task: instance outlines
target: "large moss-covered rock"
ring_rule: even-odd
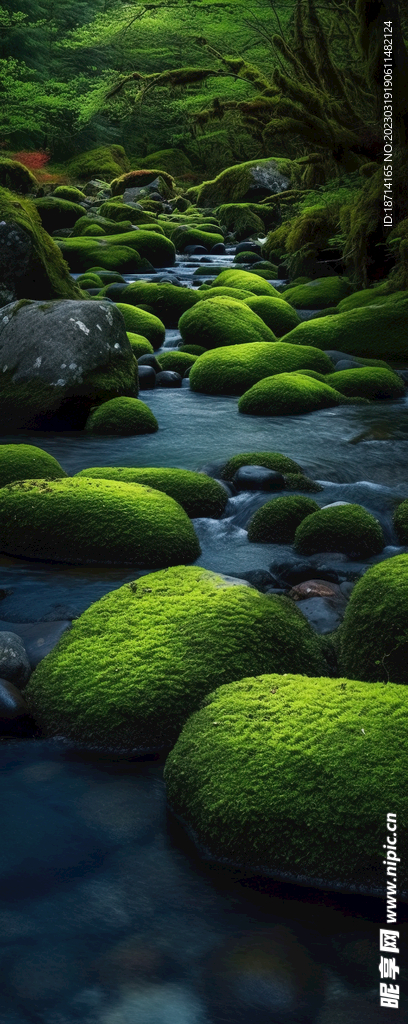
[[[65,166],[66,173],[74,179],[85,181],[95,179],[109,182],[112,178],[117,176],[129,169],[129,162],[123,146],[116,145],[97,147],[72,158]]]
[[[248,271],[233,268],[221,271],[212,283],[212,287],[226,286],[232,288],[237,288],[242,290],[249,291],[254,295],[267,295],[277,298],[281,297],[276,288],[266,280],[261,277],[257,277],[256,272],[252,273]]]
[[[0,228],[4,243],[0,248],[0,272],[1,284],[6,291],[2,304],[14,299],[33,298],[66,298],[79,299],[83,297],[81,289],[70,276],[68,266],[64,259],[58,246],[43,228],[39,214],[33,203],[14,194],[0,187],[0,221],[5,222]]]
[[[199,544],[190,521],[184,511],[174,500],[164,493],[142,485],[101,479],[87,479],[75,477],[61,480],[24,480],[0,488],[0,514],[2,523],[0,546],[4,553],[18,557],[82,565],[126,565],[152,568],[176,564],[181,561],[194,561],[200,553]]]
[[[0,422],[3,429],[9,432],[10,428],[59,429],[81,429],[93,404],[121,395],[138,396],[137,367],[127,335],[122,317],[114,305],[106,302],[74,301],[35,302],[23,300],[3,307],[0,323],[0,360],[3,371],[0,376]]]
[[[57,238],[56,242],[64,258],[73,272],[84,272],[88,270],[92,270],[94,266],[108,270],[126,273],[137,273],[143,271],[143,265],[142,258],[134,247],[117,242],[118,237],[124,238],[128,237],[128,233],[120,236],[113,236],[117,240],[112,242],[112,236],[99,238],[83,236],[68,238]]]
[[[23,196],[29,192],[36,192],[38,188],[38,183],[31,171],[18,161],[2,157],[0,160],[0,185],[14,192],[21,193]]]
[[[153,224],[157,223],[154,217],[146,211],[141,209],[135,205],[125,204],[121,198],[118,197],[112,200],[108,200],[99,208],[99,215],[108,220],[119,223],[123,221],[131,221],[133,225],[146,224]]]
[[[185,343],[196,343],[209,350],[227,346],[247,345],[251,343],[270,343],[276,341],[276,337],[264,321],[243,302],[227,296],[222,296],[212,299],[208,298],[204,301],[199,301],[182,315],[179,321],[179,327],[180,333]]]
[[[303,675],[271,674],[223,685],[208,696],[204,707],[189,719],[166,762],[164,775],[170,806],[186,824],[202,852],[247,870],[330,889],[384,893],[386,877],[383,861],[387,813],[397,813],[400,849],[407,842],[408,806],[406,780],[408,765],[405,738],[408,726],[408,690],[395,685],[367,684],[350,679],[308,678]],[[407,867],[402,862],[398,874],[401,889],[406,892],[408,880]]]
[[[158,431],[158,423],[155,416],[147,405],[138,399],[129,397],[118,397],[102,404],[91,412],[85,424],[85,432],[96,434],[126,436],[151,433]]]
[[[291,161],[279,158],[267,158],[258,160],[249,161],[229,167],[218,175],[215,179],[205,182],[197,188],[192,188],[187,191],[186,197],[201,207],[218,207],[223,204],[228,203],[256,202],[269,195],[279,193],[286,190],[290,186],[291,166]]]
[[[277,337],[281,337],[295,328],[300,322],[298,315],[294,309],[284,299],[266,295],[256,295],[243,301],[264,321]]]
[[[147,155],[143,160],[132,160],[132,167],[136,168],[145,166],[159,168],[160,172],[165,171],[171,176],[178,177],[191,173],[192,169],[191,162],[186,154],[180,150],[175,148],[167,148],[169,149],[160,150]]]
[[[66,474],[56,459],[45,451],[31,444],[0,444],[0,488],[15,481],[31,478],[54,479],[64,478]]]
[[[52,193],[52,197],[67,200],[74,203],[80,203],[84,200],[86,200],[86,196],[84,192],[75,186],[67,185],[61,185],[56,187]]]
[[[160,355],[160,364],[163,370],[170,370],[179,373],[182,377],[185,372],[193,366],[198,357],[189,353],[171,350]]]
[[[77,202],[69,201],[62,198],[55,198],[50,196],[33,200],[35,206],[40,216],[43,227],[47,232],[51,234],[58,229],[72,228],[79,219],[83,217],[84,211],[83,207]]]
[[[242,395],[264,378],[270,378],[274,374],[284,374],[288,376],[290,371],[305,367],[315,367],[323,372],[328,372],[332,365],[327,356],[312,347],[306,351],[282,342],[254,342],[251,344],[233,345],[207,352],[198,358],[190,373],[190,383],[192,390],[208,394],[221,394]],[[296,389],[295,380],[299,382],[300,376],[293,379],[291,394],[303,393],[305,387],[301,385]],[[331,391],[335,396],[334,390],[327,387],[327,391]]]
[[[127,331],[133,334],[139,334],[146,338],[150,343],[155,351],[161,347],[165,338],[165,327],[161,320],[153,314],[144,309],[122,302],[117,302],[116,307],[121,313],[123,317]]]
[[[138,483],[152,487],[157,490],[163,491],[180,504],[190,518],[219,518],[224,511],[228,497],[225,488],[215,480],[201,473],[173,468],[133,468],[111,467],[103,468],[97,467],[83,470],[77,476],[95,477],[123,481],[127,483]]]
[[[258,204],[242,203],[238,204],[234,203],[226,203],[219,206],[217,210],[217,214],[221,223],[227,231],[233,232],[238,242],[252,235],[260,235],[265,233],[265,223],[262,216],[267,216],[268,211],[263,207]]]
[[[229,297],[241,301],[252,298],[252,293],[246,290],[225,286],[220,286],[214,287],[207,284],[202,284],[194,294],[201,300],[206,300],[221,297]]]
[[[404,499],[397,507],[393,517],[394,525],[399,541],[401,545],[408,545],[408,500]]]
[[[111,185],[112,195],[116,197],[122,195],[129,189],[140,188],[142,189],[151,184],[157,179],[159,179],[159,185],[163,192],[160,192],[167,198],[173,195],[175,183],[173,177],[165,171],[154,169],[149,169],[143,168],[141,169],[129,170],[128,172],[120,175],[111,181]]]
[[[341,278],[336,275],[324,278],[318,278],[310,281],[305,284],[301,284],[285,289],[285,300],[293,305],[293,307],[301,309],[325,309],[329,307],[336,307],[340,301],[352,293],[353,289],[350,281],[346,278]]]
[[[62,734],[87,744],[126,749],[157,749],[172,745],[188,716],[200,705],[203,697],[221,681],[229,683],[243,670],[272,667],[277,671],[292,671],[303,663],[304,670],[314,674],[325,671],[320,642],[304,618],[287,599],[266,597],[248,586],[238,585],[200,567],[179,566],[138,580],[110,593],[93,605],[73,624],[72,629],[34,672],[25,696],[48,734]],[[105,481],[87,481],[112,487],[119,486]]]
[[[403,554],[386,560],[369,568],[353,589],[346,611],[340,634],[340,667],[342,672],[353,672],[356,677],[369,682],[378,681],[408,684],[408,554]],[[393,759],[390,764],[396,765]]]
[[[328,385],[309,377],[285,372],[275,374],[260,380],[242,395],[238,404],[239,411],[248,415],[278,416],[285,415],[302,414],[337,405],[348,400]]]
[[[338,311],[342,313],[355,308],[370,305],[382,305],[387,303],[394,304],[402,299],[407,300],[406,292],[402,291],[398,291],[388,294],[384,294],[384,283],[378,286],[365,289],[355,292],[343,299],[338,304]]]
[[[384,358],[388,360],[402,360],[408,357],[408,299],[394,304],[389,303],[353,309],[334,316],[327,316],[302,323],[286,336],[286,340],[293,344],[312,345],[321,349],[336,349],[356,356],[375,358]]]
[[[85,236],[89,237],[96,236],[123,234],[128,232],[134,230],[133,223],[129,220],[115,222],[104,217],[101,217],[94,213],[82,215],[76,222],[69,237]]]
[[[295,534],[295,547],[298,552],[304,554],[310,554],[322,551],[334,551],[344,553],[351,557],[367,558],[380,553],[384,546],[384,539],[381,527],[377,519],[360,505],[350,503],[321,509],[309,516],[298,527]]]
[[[131,332],[127,332],[127,335],[132,348],[132,351],[136,359],[143,355],[149,354],[153,354],[154,350],[150,342],[142,335]]]
[[[371,366],[338,371],[328,375],[326,382],[344,395],[361,397],[373,400],[387,400],[401,398],[405,392],[405,387],[401,378],[390,369]]]
[[[179,319],[186,310],[191,308],[200,300],[200,296],[188,288],[173,285],[169,283],[157,284],[153,282],[136,281],[128,285],[122,296],[123,301],[130,305],[148,305],[153,307],[155,313],[168,329],[177,327]]]
[[[221,473],[221,478],[228,481],[232,481],[235,474],[240,467],[251,465],[260,466],[285,474],[302,474],[301,468],[295,461],[280,453],[272,452],[249,452],[244,453],[240,453],[230,458],[223,467]]]
[[[220,232],[211,232],[202,229],[198,226],[193,226],[181,225],[174,230],[171,237],[178,253],[183,253],[188,246],[203,246],[209,253],[216,244],[224,243],[224,235]]]
[[[295,495],[273,499],[266,503],[253,514],[248,525],[248,541],[255,542],[285,544],[291,544],[294,539],[296,530],[299,525],[306,517],[319,510],[317,503],[311,499],[300,495]]]

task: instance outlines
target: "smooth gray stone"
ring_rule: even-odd
[[[30,671],[34,669],[39,662],[54,648],[65,631],[71,627],[71,620],[50,621],[31,623],[15,623],[5,622],[0,620],[0,630],[5,630],[12,631],[22,642],[28,659]],[[0,664],[0,675],[4,672]]]

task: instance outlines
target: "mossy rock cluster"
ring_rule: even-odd
[[[408,299],[394,303],[386,303],[372,307],[360,307],[332,316],[327,316],[302,323],[286,336],[286,340],[292,344],[311,345],[321,349],[335,349],[355,356],[393,360],[405,360],[408,355]]]
[[[103,269],[125,273],[135,273],[142,272],[143,266],[142,260],[138,252],[128,245],[115,243],[110,239],[83,236],[74,238],[57,238],[56,242],[64,258],[73,272],[93,270],[96,266]]]
[[[219,206],[216,211],[220,221],[227,231],[233,232],[238,242],[253,235],[258,236],[265,233],[265,223],[263,217],[267,215],[268,211],[259,204],[243,203],[226,203]]]
[[[352,309],[364,306],[381,305],[388,302],[392,305],[396,302],[402,299],[406,299],[406,292],[400,291],[389,294],[384,293],[384,284],[358,291],[341,300],[338,304],[338,311],[342,313]]]
[[[246,346],[251,343],[270,343],[276,341],[276,337],[264,321],[243,302],[228,296],[221,296],[211,299],[209,298],[198,302],[181,316],[178,326],[184,343],[197,343],[208,350],[232,346],[236,348],[238,343]]]
[[[101,404],[91,412],[85,424],[85,431],[92,434],[127,436],[151,433],[158,431],[158,422],[149,407],[142,401],[136,398],[128,397],[118,397]]]
[[[114,199],[110,199],[103,203],[99,209],[99,215],[112,223],[131,222],[135,225],[144,224],[152,224],[156,223],[155,218],[148,212],[137,207],[124,203],[120,197]]]
[[[251,415],[274,416],[302,414],[337,405],[347,400],[338,392],[326,384],[306,376],[283,372],[260,380],[242,395],[238,404],[239,412]]]
[[[0,160],[0,186],[12,191],[25,195],[30,192],[36,192],[38,188],[38,184],[37,180],[30,170],[18,161],[2,157]]]
[[[196,305],[200,297],[190,289],[173,285],[169,283],[157,284],[153,282],[136,281],[128,285],[122,296],[124,302],[130,305],[148,305],[152,307],[156,316],[162,321],[167,328],[175,328],[184,312]]]
[[[144,486],[100,479],[80,479],[76,477],[59,480],[38,480],[30,479],[10,484],[0,489],[0,514],[2,523],[1,550],[6,554],[21,558],[81,565],[124,565],[154,568],[176,564],[181,561],[194,561],[200,553],[199,544],[189,519],[182,508],[166,494]]]
[[[175,177],[182,176],[191,173],[192,167],[191,162],[186,154],[182,151],[175,148],[160,150],[147,155],[143,160],[132,160],[132,167],[136,169],[144,166],[160,168],[160,173],[166,171],[170,176]]]
[[[286,342],[264,342],[229,346],[209,351],[199,357],[190,372],[190,383],[192,390],[207,394],[219,394],[242,395],[265,378],[272,379],[273,374],[285,374],[293,380],[286,395],[293,395],[292,404],[298,394],[300,400],[304,393],[307,401],[307,394],[313,395],[313,381],[308,381],[309,387],[296,383],[301,380],[300,376],[291,376],[291,371],[308,366],[317,367],[323,372],[328,370],[333,366],[326,355],[310,347],[307,352],[295,346],[290,346]],[[335,396],[336,392],[325,385],[321,385],[322,395],[325,387]],[[338,401],[348,401],[342,396],[338,396]]]
[[[35,206],[39,213],[43,227],[50,234],[59,229],[72,228],[79,219],[83,217],[83,209],[78,202],[68,201],[61,198],[45,197],[33,200]]]
[[[360,505],[352,503],[320,509],[311,515],[300,524],[296,531],[295,538],[295,549],[302,554],[311,554],[323,551],[331,551],[342,552],[350,557],[363,558],[368,558],[381,552],[384,546],[384,539],[381,527],[377,519]]]
[[[149,341],[155,351],[161,347],[165,338],[165,327],[161,320],[153,314],[141,308],[121,302],[117,302],[116,306],[121,313],[125,321],[126,331],[132,334],[140,334]]]
[[[187,246],[202,246],[209,252],[216,245],[224,242],[224,235],[220,232],[211,232],[202,229],[198,226],[181,226],[176,228],[171,237],[178,253],[183,253]]]
[[[248,525],[248,541],[253,542],[287,544],[293,543],[297,528],[306,517],[319,510],[317,503],[311,499],[303,496],[285,496],[270,500],[254,513]]]
[[[73,158],[65,165],[64,170],[71,178],[83,181],[94,179],[108,182],[129,169],[129,161],[123,147],[118,145],[96,147]]]
[[[81,236],[92,237],[121,234],[134,230],[133,223],[129,220],[115,222],[94,213],[92,214],[86,214],[80,217],[76,222],[72,230],[71,237],[76,237]]]
[[[66,473],[54,457],[43,450],[31,444],[0,444],[0,488],[15,481],[34,478],[49,479],[58,479],[66,477]]]
[[[224,511],[228,498],[226,491],[217,481],[203,474],[181,469],[148,467],[148,468],[97,467],[83,470],[77,475],[81,477],[101,478],[122,481],[128,484],[135,483],[151,487],[167,494],[181,506],[190,518],[219,518]]]
[[[232,481],[237,470],[243,466],[254,465],[263,467],[284,474],[302,474],[301,467],[292,459],[280,453],[267,451],[269,452],[252,452],[240,453],[233,456],[226,462],[221,471],[221,479],[228,481]]]
[[[341,393],[348,396],[357,396],[372,400],[388,400],[400,398],[405,394],[405,387],[401,378],[390,369],[366,366],[359,369],[353,369],[338,371],[327,376],[327,383]]]
[[[16,298],[66,298],[79,299],[83,297],[80,288],[70,276],[69,269],[56,243],[43,228],[39,214],[33,202],[22,198],[0,187],[0,219],[21,229],[29,236],[32,248],[26,270],[14,283],[17,293]]]
[[[357,678],[372,683],[376,681],[408,684],[408,555],[403,553],[369,568],[353,588],[340,632],[340,652],[339,659],[341,672],[353,672]]]
[[[291,600],[263,595],[248,586],[238,585],[202,568],[179,565],[128,584],[108,594],[85,612],[36,669],[25,692],[31,707],[46,733],[63,735],[90,746],[128,750],[153,750],[172,746],[189,715],[199,707],[202,700],[220,682],[229,683],[250,666],[258,672],[272,666],[278,672],[305,670],[317,675],[325,670],[320,641]],[[82,481],[78,482],[120,489],[126,486],[106,481]],[[171,499],[161,493],[160,498],[171,503]]]
[[[285,300],[291,304],[294,308],[311,310],[314,309],[324,309],[330,307],[336,307],[341,300],[352,293],[353,289],[350,281],[346,278],[342,278],[336,275],[328,277],[312,280],[305,284],[285,289]]]
[[[262,295],[271,296],[277,298],[281,297],[279,293],[275,287],[261,277],[257,277],[255,270],[254,273],[236,268],[229,268],[231,269],[222,270],[213,281],[212,287],[223,287],[238,288],[242,290],[249,291],[254,295]]]
[[[403,686],[363,683],[353,679],[308,678],[304,675],[273,673],[223,685],[208,696],[203,707],[189,719],[166,762],[164,774],[170,806],[184,822],[204,855],[247,870],[322,888],[379,893],[386,887],[383,860],[384,827],[390,807],[398,816],[399,843],[407,842],[407,754],[400,742],[408,727],[408,692]],[[400,887],[407,890],[407,868],[401,864]]]
[[[283,298],[279,298],[267,295],[257,295],[250,298],[246,298],[244,301],[266,324],[278,338],[283,336],[294,329],[300,322],[298,315],[294,309]]]

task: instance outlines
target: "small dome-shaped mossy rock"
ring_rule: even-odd
[[[271,416],[277,416],[309,413],[316,410],[337,405],[347,401],[342,395],[326,384],[305,376],[289,373],[279,373],[274,376],[265,377],[243,394],[238,403],[239,412],[250,415]]]
[[[145,485],[164,492],[178,502],[190,518],[218,518],[223,514],[228,498],[227,491],[219,482],[204,474],[175,468],[142,468],[110,467],[102,468],[96,467],[80,471],[79,476],[108,479]]]
[[[406,546],[408,545],[408,499],[402,500],[395,510],[393,518],[394,525],[398,538],[400,544]]]
[[[285,290],[285,300],[290,303],[294,308],[311,310],[316,309],[325,309],[331,307],[336,307],[341,300],[352,293],[353,289],[351,282],[346,278],[342,278],[334,275],[324,278],[315,279],[303,284],[299,284]]]
[[[183,253],[187,247],[193,245],[201,246],[210,252],[213,246],[224,243],[224,237],[221,232],[201,230],[199,224],[192,226],[185,224],[176,227],[171,236],[177,252]]]
[[[320,640],[292,602],[284,598],[265,596],[254,589],[195,566],[178,565],[128,584],[110,593],[93,605],[73,624],[72,629],[40,664],[31,678],[26,694],[40,724],[48,734],[61,734],[86,744],[109,748],[148,750],[171,747],[190,714],[199,707],[203,697],[221,681],[231,683],[241,672],[271,666],[278,672],[298,670],[300,665],[313,675],[325,672]]]
[[[376,358],[391,360],[406,360],[408,355],[408,298],[406,301],[353,309],[333,316],[327,316],[303,322],[285,336],[285,340],[292,344],[314,346],[323,350],[337,350],[361,357]]]
[[[223,685],[208,696],[204,706],[188,720],[166,762],[164,773],[170,807],[186,826],[203,855],[243,869],[325,889],[383,894],[386,882],[383,853],[389,809],[398,817],[399,843],[403,849],[408,839],[407,750],[405,739],[408,727],[408,689],[394,685],[368,684],[351,679],[307,678],[303,675],[269,674]],[[401,862],[400,887],[405,894],[408,886],[407,865]]]
[[[277,337],[281,337],[294,329],[300,322],[297,312],[282,298],[278,298],[267,295],[256,295],[251,298],[243,300],[264,321]]]
[[[165,338],[165,326],[159,318],[143,309],[126,304],[126,303],[119,302],[115,304],[117,309],[121,312],[125,323],[126,331],[132,333],[141,335],[149,341],[155,351],[161,347]]]
[[[48,197],[32,200],[40,216],[43,228],[51,235],[56,229],[72,228],[77,220],[84,215],[84,209],[77,202],[75,203],[63,199]]]
[[[290,372],[296,369],[307,367],[313,368],[324,373],[330,371],[332,364],[326,355],[317,349],[300,347],[277,341],[272,344],[263,342],[247,344],[232,345],[208,351],[199,358],[191,369],[190,378],[191,390],[207,394],[220,394],[241,395],[264,378],[269,378],[274,374],[285,374],[290,377]],[[339,401],[349,401],[339,394]],[[333,389],[326,387],[332,394],[336,394]]]
[[[297,527],[306,517],[319,510],[319,507],[315,501],[306,497],[293,495],[273,499],[262,506],[252,516],[248,525],[248,541],[253,542],[287,544],[293,543]]]
[[[193,306],[201,299],[192,289],[167,283],[157,284],[153,282],[136,281],[127,286],[122,296],[125,303],[131,305],[148,305],[152,307],[156,316],[162,321],[167,328],[176,328],[180,318],[185,311]]]
[[[408,554],[395,556],[369,568],[355,586],[350,597],[340,632],[340,644],[339,663],[341,672],[353,672],[356,677],[369,682],[382,681],[386,683],[408,684]]]
[[[49,479],[58,479],[63,478],[67,475],[56,459],[45,451],[33,445],[21,443],[23,444],[0,444],[0,488],[15,481],[34,478]]]
[[[125,565],[147,568],[159,568],[185,561],[193,561],[200,555],[200,547],[189,518],[181,507],[166,494],[145,486],[101,479],[87,479],[75,477],[61,480],[26,480],[7,485],[0,489],[0,548],[4,553],[22,558],[82,565]]]
[[[170,370],[175,371],[182,375],[186,372],[185,371],[193,366],[197,358],[198,357],[185,352],[175,351],[171,350],[171,351],[160,354],[159,362],[163,370]]]
[[[102,404],[91,412],[85,424],[85,431],[96,434],[126,436],[151,433],[158,431],[158,423],[150,408],[141,400],[129,397],[118,397]]]
[[[366,398],[370,400],[387,400],[401,398],[405,393],[405,387],[402,379],[390,369],[378,367],[365,366],[360,368],[340,370],[327,376],[327,383],[341,393],[350,397],[355,396]]]
[[[155,353],[153,347],[149,341],[142,335],[131,332],[127,332],[127,336],[131,345],[133,354],[137,360],[139,358],[143,355]]]
[[[301,467],[292,459],[280,453],[274,452],[248,452],[237,454],[231,457],[222,468],[221,475],[222,480],[232,481],[235,474],[240,467],[250,465],[261,466],[285,474],[302,474]]]
[[[184,342],[196,343],[209,350],[221,347],[242,344],[276,341],[276,337],[264,321],[243,302],[227,296],[222,296],[199,302],[181,316],[178,326]]]
[[[233,268],[224,270],[213,280],[213,287],[226,286],[250,291],[255,295],[263,295],[280,298],[280,294],[274,286],[267,281],[253,273],[238,269]]]
[[[380,553],[384,546],[384,538],[380,524],[376,518],[359,504],[333,505],[314,513],[302,522],[298,527],[295,534],[295,549],[302,554],[311,554],[323,551],[329,551],[342,552],[350,557],[367,558]]]

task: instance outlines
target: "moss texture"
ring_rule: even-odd
[[[83,236],[112,235],[121,234],[134,230],[132,222],[128,220],[117,222],[112,221],[107,218],[99,216],[94,213],[92,214],[85,214],[78,219],[73,227],[71,237]]]
[[[84,297],[80,288],[70,276],[68,266],[55,242],[42,227],[40,217],[33,203],[0,187],[0,219],[17,226],[26,232],[32,242],[32,250],[26,273],[21,275],[16,283],[17,290],[17,298],[66,298],[79,299]]]
[[[202,355],[206,350],[202,346],[191,344],[184,345],[180,345],[178,350],[181,352],[185,352],[197,356]]]
[[[336,349],[353,355],[391,360],[407,359],[408,353],[408,337],[407,333],[408,313],[408,301],[400,301],[394,305],[387,303],[373,307],[357,308],[334,316],[330,316],[303,322],[286,336],[286,340],[292,344],[311,345],[321,349]]]
[[[95,477],[145,485],[166,493],[182,507],[190,518],[219,518],[224,511],[228,498],[226,491],[217,481],[203,474],[174,468],[129,468],[113,467],[101,468],[97,467],[83,470],[77,476]]]
[[[295,461],[280,453],[274,452],[246,452],[232,456],[226,463],[222,469],[221,474],[221,478],[227,481],[232,481],[237,470],[243,466],[254,465],[259,466],[279,472],[283,474],[302,474],[301,468]]]
[[[342,672],[353,670],[357,678],[369,681],[381,681],[408,684],[408,555],[404,554],[389,559],[369,568],[353,589],[340,632],[340,663]]]
[[[292,603],[284,599],[267,597],[250,587],[230,585],[221,577],[204,569],[179,565],[136,581],[110,593],[87,610],[35,670],[25,694],[43,727],[49,734],[61,734],[91,745],[129,749],[158,749],[171,746],[189,715],[199,706],[202,699],[220,681],[231,682],[240,671],[272,665],[276,671],[292,671],[301,664],[313,674],[323,671],[325,666],[318,637]]]
[[[262,216],[267,216],[268,211],[259,204],[243,203],[238,204],[234,203],[225,203],[218,207],[217,214],[221,223],[227,231],[231,231],[235,236],[238,242],[253,235],[257,236],[265,233],[265,223]]]
[[[197,356],[184,352],[176,351],[170,351],[160,355],[160,364],[163,370],[170,370],[179,373],[182,377],[186,370],[193,366],[197,358]]]
[[[77,202],[73,202],[60,198],[45,197],[33,200],[35,206],[40,216],[43,227],[50,234],[58,229],[72,228],[78,219],[83,217],[84,212],[83,208]]]
[[[90,179],[94,179],[108,182],[114,177],[129,169],[129,162],[124,149],[119,144],[110,146],[101,146],[85,152],[73,158],[65,165],[64,169],[68,175],[74,179],[86,181]]]
[[[248,540],[252,542],[287,544],[291,544],[294,540],[296,529],[306,517],[319,510],[317,503],[311,499],[301,496],[285,496],[268,501],[259,509],[252,516],[248,525]]]
[[[84,192],[74,186],[64,185],[60,185],[55,188],[52,195],[54,197],[76,203],[79,203],[87,198]]]
[[[285,299],[281,298],[277,298],[270,296],[258,295],[244,300],[247,305],[262,319],[278,338],[285,335],[296,327],[300,322],[298,315]]]
[[[227,296],[222,296],[214,299],[209,298],[199,302],[181,316],[178,327],[184,342],[197,343],[209,350],[229,346],[236,348],[238,343],[246,346],[250,343],[270,343],[276,341],[276,337],[264,321],[243,302]]]
[[[173,177],[166,172],[159,169],[143,169],[130,170],[126,173],[120,175],[111,181],[112,196],[121,196],[128,188],[143,188],[151,183],[157,178],[161,179],[160,184],[164,191],[160,193],[166,198],[173,195],[175,183]]]
[[[224,242],[224,236],[219,232],[208,232],[197,227],[179,226],[172,234],[171,238],[176,248],[177,252],[182,253],[185,251],[186,247],[191,245],[204,247],[209,252],[216,245]]]
[[[200,297],[190,289],[173,285],[168,283],[158,284],[151,282],[137,281],[128,285],[122,296],[124,302],[130,305],[146,304],[153,307],[155,315],[162,321],[167,328],[176,328],[180,318],[184,312],[192,307],[199,301]]]
[[[339,312],[346,312],[351,309],[367,306],[389,303],[392,305],[401,299],[406,300],[406,292],[400,291],[389,294],[384,294],[384,284],[359,291],[358,291],[341,300],[338,305]]]
[[[323,487],[318,482],[311,479],[302,473],[287,473],[285,476],[285,489],[291,491],[299,491],[311,493],[317,493],[322,491]]]
[[[335,276],[312,280],[305,284],[289,288],[285,290],[285,300],[290,303],[295,308],[312,310],[313,309],[324,309],[330,307],[336,307],[340,301],[350,294],[353,290],[351,283],[347,278],[342,278]]]
[[[365,684],[351,679],[307,678],[303,675],[271,674],[224,685],[208,696],[204,707],[189,719],[167,760],[164,773],[169,804],[193,832],[197,844],[213,857],[303,883],[308,882],[326,888],[383,892],[386,872],[382,863],[386,816],[390,809],[399,816],[400,842],[407,842],[407,753],[402,741],[408,726],[408,692],[403,687]],[[407,889],[407,869],[405,864],[398,879],[402,889]]]
[[[102,280],[100,276],[94,273],[89,272],[79,276],[76,280],[78,285],[82,288],[102,288],[103,284]]]
[[[156,167],[160,169],[160,172],[165,171],[170,175],[176,177],[191,173],[192,169],[191,162],[184,152],[175,148],[160,150],[148,155],[144,158],[144,164],[150,167]],[[131,160],[132,167],[137,168],[141,164],[141,160]]]
[[[132,348],[132,351],[136,359],[145,354],[153,354],[154,350],[150,342],[142,335],[130,332],[126,332]]]
[[[115,304],[122,314],[125,322],[126,330],[134,334],[139,334],[146,338],[153,347],[154,351],[158,350],[162,345],[165,338],[165,329],[164,325],[158,317],[144,310],[125,303],[119,302]]]
[[[139,209],[124,203],[118,198],[114,200],[109,200],[102,204],[99,210],[99,215],[113,222],[119,223],[123,221],[127,222],[131,221],[133,225],[146,224],[152,224],[156,223],[155,218],[151,216],[148,212]]]
[[[65,478],[66,474],[56,459],[45,451],[31,444],[1,444],[0,449],[0,488],[15,481],[31,478],[54,479]]]
[[[39,186],[37,180],[30,170],[18,161],[2,157],[0,160],[0,185],[10,190],[24,195],[30,192],[36,192]]]
[[[390,369],[366,366],[359,369],[352,369],[335,372],[327,376],[327,383],[344,395],[361,397],[374,400],[387,400],[401,398],[405,393],[405,387],[401,378]]]
[[[287,374],[295,369],[311,366],[319,367],[323,372],[329,369],[330,361],[324,354],[313,348],[306,350],[281,342],[269,343],[261,342],[252,344],[233,345],[207,352],[197,360],[190,374],[190,383],[192,390],[208,394],[221,394],[242,395],[264,378],[270,378],[274,374]],[[308,391],[312,395],[312,381],[309,389],[301,385],[300,376],[293,379],[292,394],[301,396]],[[326,385],[321,385],[322,393],[325,387],[335,395],[336,393]],[[339,400],[347,401],[343,396],[339,396]]]
[[[239,301],[245,301],[248,299],[253,297],[251,292],[241,289],[225,286],[219,286],[215,287],[205,284],[200,286],[198,290],[195,293],[200,300],[206,300],[221,297],[229,297]]]
[[[158,422],[148,406],[142,401],[136,398],[126,397],[117,397],[99,406],[90,413],[85,425],[85,431],[96,434],[126,436],[151,433],[158,431]]]
[[[260,380],[244,393],[240,399],[238,405],[239,412],[251,415],[261,415],[265,416],[302,414],[337,405],[347,400],[342,395],[326,384],[305,376],[283,372]]]
[[[27,480],[10,484],[0,489],[0,512],[2,523],[1,549],[4,553],[18,557],[72,564],[125,565],[153,568],[177,564],[181,560],[194,561],[200,553],[199,544],[191,524],[183,509],[171,498],[161,492],[144,486],[100,479],[80,479],[76,477],[62,480]]]
[[[332,551],[341,552],[351,557],[370,557],[380,553],[384,546],[384,538],[380,524],[374,516],[359,505],[349,504],[321,509],[302,522],[296,530],[295,539],[295,549],[302,554],[311,554],[322,551]]]
[[[85,272],[96,267],[114,271],[120,271],[124,273],[134,273],[141,272],[143,266],[141,257],[135,249],[126,245],[112,243],[111,237],[100,239],[93,237],[87,238],[86,236],[73,238],[56,238],[57,244],[69,266],[75,272]]]
[[[394,513],[393,520],[398,539],[401,545],[408,545],[408,499],[404,499],[397,507]]]
[[[249,291],[254,295],[265,295],[272,296],[276,298],[280,297],[279,293],[275,287],[267,281],[253,273],[240,269],[233,268],[222,270],[214,280],[212,285],[213,287],[226,286],[232,288],[238,288],[242,290]]]
[[[274,169],[287,177],[289,183],[292,165],[290,159],[270,158],[249,161],[232,166],[221,172],[215,179],[205,182],[197,188],[192,188],[187,191],[186,197],[201,207],[218,207],[223,204],[247,202],[250,197],[250,190],[253,185],[253,179],[251,173],[252,168],[259,168]],[[281,178],[277,187],[278,192],[287,187]]]

